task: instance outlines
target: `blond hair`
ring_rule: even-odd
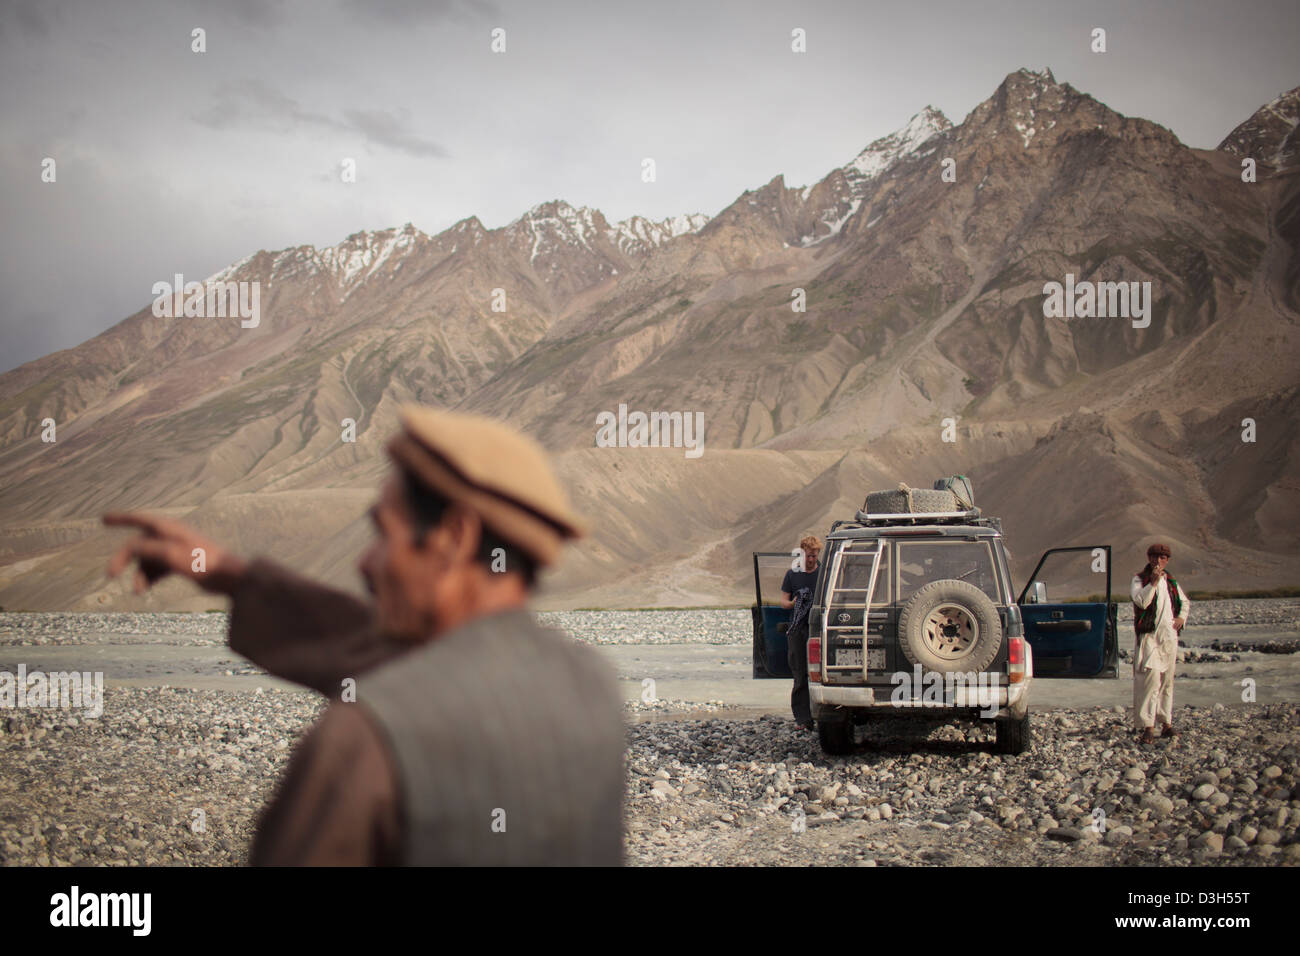
[[[800,548],[806,552],[814,548],[820,551],[822,547],[822,542],[816,535],[808,534],[803,537],[800,542]]]

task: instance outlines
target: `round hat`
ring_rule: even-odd
[[[573,511],[544,451],[537,442],[499,421],[484,416],[446,411],[425,406],[405,405],[398,414],[402,428],[386,446],[390,457],[420,484],[454,502],[460,503],[475,511],[493,532],[530,555],[541,566],[555,564],[565,540],[585,536],[588,528]]]

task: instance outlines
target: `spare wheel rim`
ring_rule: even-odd
[[[968,655],[976,645],[979,635],[979,624],[970,610],[958,604],[946,603],[937,606],[928,613],[923,624],[923,638],[928,650],[936,656],[946,661],[955,661]]]

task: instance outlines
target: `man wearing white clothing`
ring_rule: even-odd
[[[1134,699],[1135,723],[1141,731],[1140,744],[1152,744],[1155,740],[1154,725],[1158,719],[1163,726],[1162,737],[1177,736],[1172,724],[1173,682],[1179,643],[1179,633],[1186,623],[1190,602],[1179,584],[1166,570],[1172,552],[1166,544],[1152,544],[1147,551],[1148,563],[1131,581],[1131,595],[1135,610]]]

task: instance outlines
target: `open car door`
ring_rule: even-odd
[[[1034,678],[1116,678],[1118,670],[1117,605],[1111,602],[1111,546],[1083,546],[1050,549],[1044,553],[1018,600],[1025,636],[1032,649]],[[1097,593],[1104,575],[1105,596]]]
[[[771,678],[792,679],[787,659],[786,630],[790,622],[792,610],[780,607],[781,583],[794,558],[789,552],[753,552],[756,603],[752,608],[753,628],[752,677],[758,679]]]

